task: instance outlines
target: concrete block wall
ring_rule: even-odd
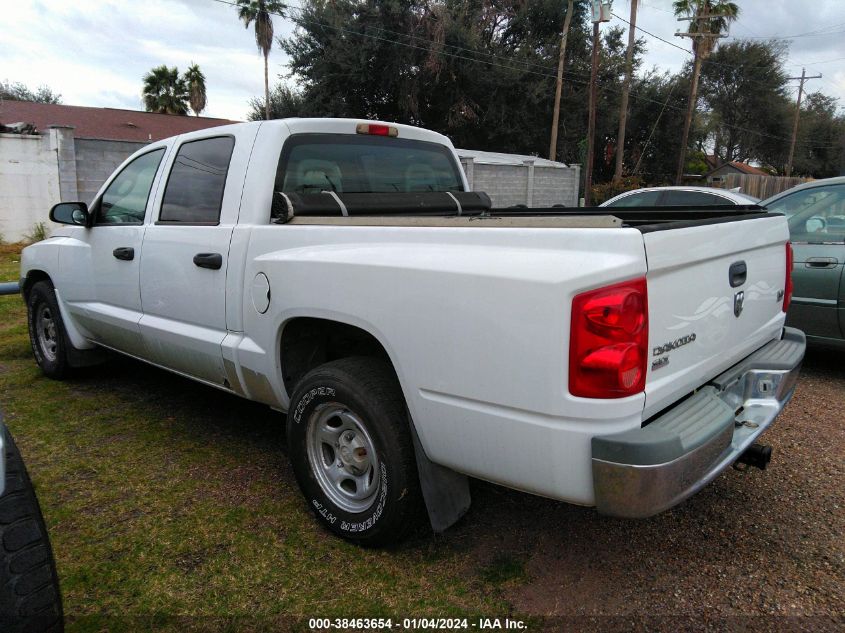
[[[73,128],[68,126],[52,126],[49,130],[51,145],[56,150],[57,166],[59,178],[60,197],[62,201],[78,201],[76,173],[76,155],[74,141]]]
[[[547,167],[534,167],[533,207],[550,207],[555,205],[578,206],[578,189],[580,176],[578,167],[561,168]]]
[[[50,229],[49,209],[59,201],[83,201],[90,204],[103,183],[127,157],[145,145],[145,143],[75,138],[73,127],[53,126],[37,135],[0,134],[0,232],[6,241],[22,241],[38,222],[45,222]]]
[[[146,143],[77,138],[75,142],[76,160],[76,178],[78,199],[90,204],[103,183],[126,158],[146,144]]]
[[[528,172],[526,167],[511,165],[497,165],[474,163],[474,181],[469,185],[473,191],[482,191],[488,194],[493,202],[493,207],[507,207],[519,204],[527,204]]]
[[[34,135],[0,134],[0,232],[5,241],[20,241],[40,222],[49,223],[48,214],[52,205],[59,201],[61,193],[57,158],[58,146],[56,134]]]
[[[580,166],[562,167],[536,166],[530,160],[521,165],[509,164],[492,164],[482,163],[463,157],[461,161],[472,191],[485,191],[491,198],[494,207],[500,208],[521,205],[537,207],[549,207],[554,205],[577,206],[580,175]]]

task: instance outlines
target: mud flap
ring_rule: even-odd
[[[441,533],[458,521],[469,509],[471,502],[468,480],[467,476],[431,462],[426,455],[422,447],[413,423],[411,427],[420,484],[430,523],[434,533]]]

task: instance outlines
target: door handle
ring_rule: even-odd
[[[836,258],[828,257],[812,257],[807,259],[805,265],[807,268],[820,269],[824,269],[833,268],[837,266],[839,262]]]
[[[117,259],[126,261],[130,261],[134,259],[134,248],[130,247],[121,247],[113,249],[113,256]]]
[[[735,288],[744,284],[747,278],[747,266],[745,261],[739,261],[732,264],[729,269],[729,282],[731,286]]]
[[[219,253],[198,253],[193,258],[193,263],[198,267],[216,270],[222,268],[222,255]]]

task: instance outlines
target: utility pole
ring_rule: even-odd
[[[557,141],[559,122],[559,117],[562,88],[562,83],[568,32],[570,27],[571,18],[573,11],[574,0],[569,0],[564,21],[560,47],[556,86],[555,97],[549,154],[549,160],[556,160]]]
[[[623,89],[620,110],[620,117],[617,137],[616,158],[614,177],[613,178],[614,182],[619,182],[622,176],[624,161],[624,147],[626,132],[626,125],[630,87],[632,76],[632,66],[635,38],[637,7],[638,0],[631,0],[631,8],[629,24],[628,43],[628,47],[626,53],[626,72],[623,85]]]
[[[803,94],[803,88],[805,81],[810,79],[821,78],[821,74],[813,76],[806,76],[806,71],[803,67],[801,77],[791,77],[787,80],[800,80],[795,114],[794,118],[792,134],[788,159],[785,171],[785,176],[790,176],[792,171],[793,158],[799,124],[801,103]]]
[[[591,192],[594,155],[597,92],[596,88],[598,64],[599,32],[599,22],[593,22],[593,43],[591,63],[591,74],[588,109],[588,130],[587,149],[585,171],[585,185],[584,196],[585,206],[591,206]]]
[[[679,158],[675,180],[676,186],[682,183],[688,139],[697,99],[697,93],[702,61],[704,56],[708,55],[713,46],[707,41],[727,37],[725,34],[707,32],[697,27],[696,32],[687,33],[679,32],[674,33],[679,37],[690,37],[693,42],[694,63],[687,111],[683,131]],[[679,21],[697,21],[730,16],[709,14],[709,5],[705,3],[701,8],[701,15],[685,18],[679,18]],[[706,49],[706,53],[702,49]]]
[[[597,89],[598,55],[600,43],[599,34],[599,24],[610,20],[610,4],[601,0],[592,0],[593,44],[591,62],[591,73],[588,110],[588,127],[587,150],[585,170],[584,200],[585,206],[591,206],[591,195],[593,164],[594,163]]]

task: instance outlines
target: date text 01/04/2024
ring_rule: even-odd
[[[383,618],[311,618],[308,623],[311,630],[353,629],[364,630],[390,630],[394,629],[417,630],[466,630],[470,629],[485,630],[527,630],[527,625],[521,620],[506,618],[482,618],[477,619],[459,618],[405,618],[401,619]]]

